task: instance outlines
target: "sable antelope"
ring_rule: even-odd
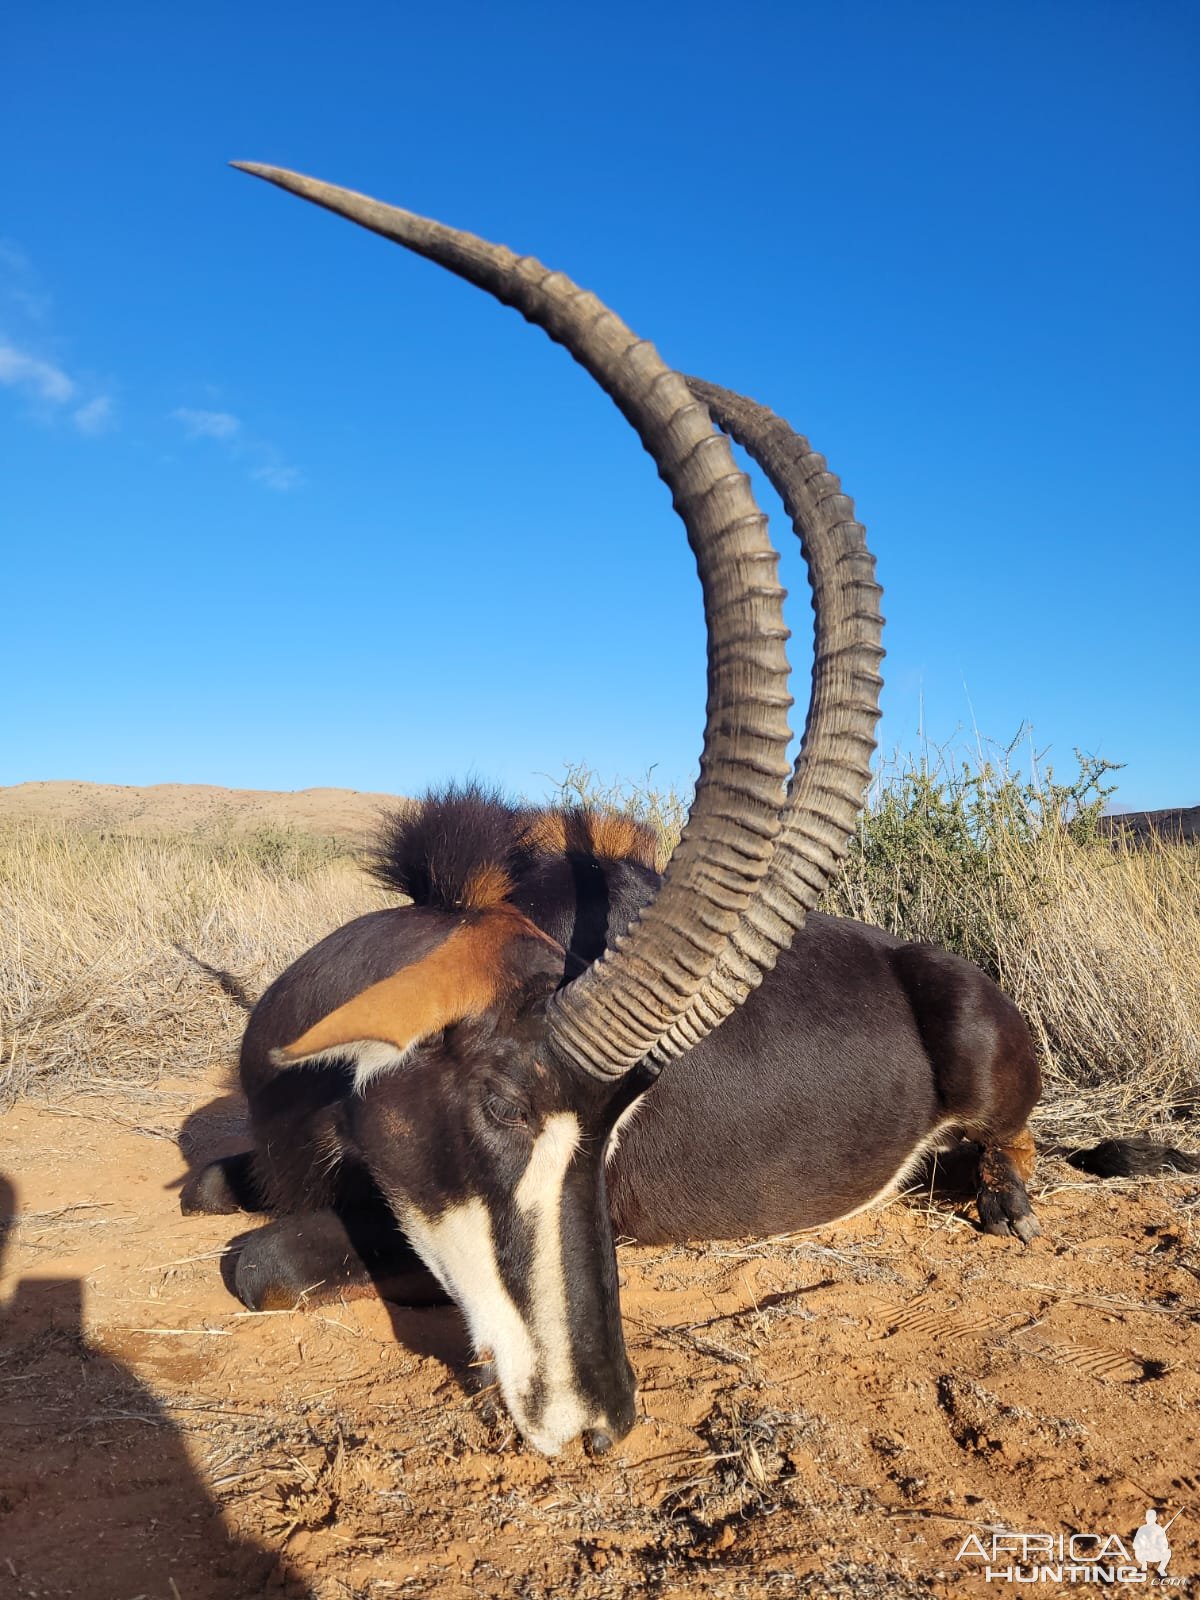
[[[978,1147],[978,1206],[984,1229],[1030,1242],[1039,1232],[1023,1187],[1034,1157],[1026,1122],[1041,1085],[1030,1034],[1015,1007],[981,971],[944,951],[810,912],[845,846],[868,782],[879,691],[879,591],[861,527],[822,458],[766,409],[712,385],[680,377],[593,297],[530,259],[373,200],[274,168],[244,169],[352,219],[467,278],[542,327],[592,373],[634,426],[672,492],[698,563],[709,627],[708,711],[699,785],[683,837],[661,880],[645,834],[620,818],[512,807],[477,789],[450,791],[390,825],[375,865],[413,904],[366,915],[331,934],[282,974],[252,1011],[239,1065],[250,1107],[255,1149],[201,1171],[184,1190],[185,1210],[266,1209],[278,1219],[249,1238],[236,1265],[237,1291],[250,1306],[294,1305],[307,1289],[337,1292],[370,1279],[412,1296],[429,1290],[428,1274],[460,1305],[476,1347],[492,1351],[501,1393],[521,1433],[547,1454],[582,1433],[600,1450],[631,1427],[635,1393],[619,1317],[614,1231],[648,1242],[773,1234],[843,1218],[896,1188],[935,1145],[966,1139]],[[714,423],[741,443],[779,490],[805,549],[817,613],[812,695],[802,751],[788,780],[786,632],[766,524]]]

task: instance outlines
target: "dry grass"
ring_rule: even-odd
[[[1142,1130],[1167,1134],[1178,1119],[1200,1114],[1200,848],[1155,840],[1139,850],[1126,835],[1109,836],[1100,824],[1106,764],[1081,760],[1076,778],[1060,785],[1049,772],[1035,782],[1009,774],[1002,762],[906,769],[891,774],[875,793],[839,878],[828,895],[828,909],[888,928],[904,938],[935,942],[981,965],[1020,1006],[1038,1043],[1047,1088],[1037,1122],[1042,1135],[1071,1139]]]
[[[0,1100],[52,1080],[77,1085],[105,1080],[147,1082],[232,1057],[245,1020],[243,1008],[197,961],[237,977],[253,999],[300,952],[344,921],[387,900],[331,841],[271,832],[243,837],[123,837],[25,826],[0,830]]]
[[[913,766],[891,773],[879,784],[826,907],[955,950],[994,975],[1028,1017],[1041,1051],[1048,1090],[1038,1121],[1043,1137],[1077,1140],[1137,1129],[1169,1133],[1173,1121],[1200,1113],[1200,848],[1159,843],[1140,850],[1108,839],[1097,825],[1107,768],[1083,761],[1074,782],[1059,785],[1046,773],[1035,785],[983,761],[958,768]],[[237,836],[126,837],[24,826],[0,831],[0,1098],[46,1083],[148,1082],[233,1057],[244,1019],[236,984],[251,1001],[301,950],[350,917],[387,901],[342,846],[326,838],[269,830]],[[561,785],[565,797],[609,805],[626,802],[671,842],[687,808],[678,792],[600,784],[589,770],[578,766]],[[237,979],[223,989],[214,972]]]
[[[1200,1113],[1200,850],[1180,844],[1142,850],[1078,846],[1065,836],[1047,839],[1041,884],[1025,902],[1024,935],[1008,938],[1001,949],[997,977],[1027,1015],[1037,1037],[1061,1116],[1078,1104],[1092,1127],[1100,1123],[1106,1132]]]

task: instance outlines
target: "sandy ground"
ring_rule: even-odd
[[[0,787],[0,822],[28,822],[114,830],[123,833],[163,834],[225,830],[248,833],[264,827],[278,827],[357,840],[370,832],[382,811],[396,804],[397,796],[335,788],[318,788],[289,792],[230,789],[206,785],[162,784],[145,787],[94,784],[69,779]]]
[[[244,1313],[222,1283],[227,1242],[255,1219],[179,1217],[182,1146],[197,1160],[238,1145],[241,1106],[214,1083],[167,1080],[151,1090],[104,1087],[54,1103],[21,1104],[0,1119],[0,1210],[9,1218],[0,1285],[0,1593],[54,1600],[239,1600],[265,1593],[318,1597],[706,1595],[904,1596],[1007,1592],[955,1557],[970,1534],[988,1542],[992,1529],[1132,1535],[1151,1503],[1182,1514],[1171,1530],[1175,1589],[1189,1593],[1200,1567],[1200,1180],[1101,1185],[1051,1160],[1034,1190],[1046,1236],[1028,1250],[977,1234],[963,1204],[916,1195],[835,1227],[780,1242],[621,1250],[626,1328],[641,1387],[639,1424],[601,1463],[573,1449],[551,1462],[522,1447],[486,1395],[474,1393],[459,1320],[452,1308],[400,1309],[371,1298],[263,1316]]]

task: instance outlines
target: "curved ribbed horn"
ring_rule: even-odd
[[[789,944],[825,888],[852,835],[868,785],[879,707],[882,616],[881,593],[862,525],[855,520],[853,504],[822,457],[780,417],[752,400],[699,379],[687,378],[691,391],[706,404],[714,422],[746,449],[776,489],[800,539],[812,589],[815,618],[815,651],[810,709],[784,812],[782,832],[767,874],[738,925],[730,945],[688,1007],[652,1053],[663,1062],[684,1053],[738,1007]]]
[[[645,1057],[664,1037],[711,977],[768,866],[779,827],[787,772],[787,666],[777,559],[745,476],[735,466],[729,448],[682,379],[593,296],[530,258],[361,195],[277,168],[235,162],[239,167],[373,230],[466,278],[544,329],[593,375],[634,427],[670,489],[696,559],[703,592],[709,639],[707,720],[699,783],[688,822],[659,893],[621,944],[555,999],[551,1025],[556,1048],[586,1070],[603,1075],[621,1075]]]

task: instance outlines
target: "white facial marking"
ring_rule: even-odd
[[[528,1292],[532,1308],[529,1322],[524,1320],[503,1281],[496,1254],[491,1219],[483,1199],[471,1198],[432,1218],[397,1197],[394,1208],[415,1249],[464,1312],[475,1351],[491,1349],[504,1402],[524,1436],[541,1452],[551,1456],[588,1426],[598,1424],[575,1389],[560,1223],[564,1177],[580,1141],[580,1127],[576,1115],[564,1111],[548,1118],[534,1141],[529,1160],[513,1196],[518,1211],[529,1220],[533,1231],[533,1260]],[[536,1421],[532,1413],[535,1384],[539,1387],[541,1403]]]
[[[464,1313],[475,1351],[491,1347],[505,1400],[523,1432],[522,1417],[537,1369],[536,1353],[528,1329],[503,1282],[496,1257],[490,1217],[483,1199],[473,1198],[448,1209],[433,1220],[409,1203],[396,1206],[403,1228],[424,1261]]]
[[[562,1193],[566,1173],[580,1141],[580,1123],[572,1112],[558,1112],[547,1118],[534,1142],[528,1165],[513,1195],[519,1210],[531,1220],[534,1232],[533,1262],[530,1287],[534,1336],[540,1359],[546,1401],[539,1432],[558,1440],[555,1449],[581,1432],[590,1419],[574,1382],[561,1228]]]

